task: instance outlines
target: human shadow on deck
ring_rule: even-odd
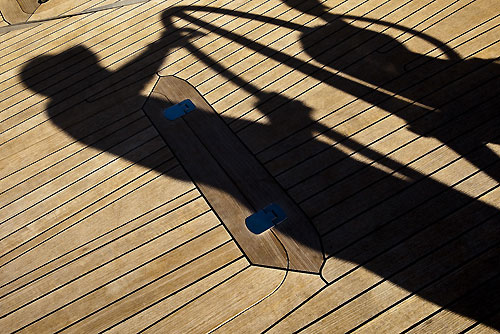
[[[497,248],[499,239],[498,209],[446,185],[407,166],[401,164],[314,120],[308,105],[275,92],[262,90],[237,76],[195,47],[190,41],[198,32],[186,29],[181,30],[173,28],[172,17],[180,11],[199,10],[264,21],[268,23],[300,30],[303,49],[316,60],[327,66],[321,68],[187,15],[185,19],[244,45],[370,104],[375,105],[407,122],[408,129],[420,135],[436,138],[496,181],[500,181],[499,157],[485,144],[500,143],[498,106],[500,66],[492,60],[472,58],[464,60],[443,44],[439,45],[449,58],[443,60],[414,53],[388,35],[348,24],[344,16],[330,14],[316,1],[302,2],[285,0],[287,4],[306,13],[322,17],[330,23],[312,28],[304,28],[284,21],[234,11],[195,6],[177,7],[164,13],[165,33],[131,61],[116,71],[110,71],[100,67],[96,56],[82,45],[57,55],[37,57],[23,68],[22,79],[29,88],[50,97],[47,113],[53,122],[74,137],[98,149],[121,155],[101,141],[93,142],[89,134],[121,117],[112,107],[118,100],[127,98],[123,106],[141,104],[146,98],[138,94],[160,68],[163,59],[176,46],[185,47],[201,61],[257,98],[255,106],[267,119],[267,125],[222,116],[225,121],[241,128],[240,137],[254,151],[265,148],[285,138],[288,133],[301,130],[312,158],[329,168],[303,184],[304,189],[326,185],[320,194],[300,203],[321,233],[327,255],[362,265],[375,273],[436,304],[500,329],[500,325],[487,319],[490,313],[498,311],[500,300],[498,279],[500,255]],[[52,75],[69,84],[47,86],[36,73],[55,64],[64,69]],[[338,143],[383,167],[377,169],[373,163],[365,163],[339,149]],[[336,70],[383,89],[377,90],[335,74]],[[91,103],[85,100],[114,85],[118,88]],[[70,109],[62,108],[70,95],[82,103]],[[331,146],[317,139],[318,131],[331,139],[337,144]],[[93,121],[79,127],[79,122],[90,117]],[[205,179],[194,182],[210,184],[213,180]],[[399,92],[394,97],[384,91]],[[335,112],[346,112],[347,108]]]

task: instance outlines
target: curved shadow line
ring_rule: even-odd
[[[231,73],[228,69],[224,69],[221,65],[188,42],[186,42],[186,47],[202,61],[206,64],[221,72],[225,76],[236,83],[240,87],[255,95],[259,99],[267,98],[270,94],[260,90],[251,83],[240,78]],[[252,41],[247,38],[240,36],[226,30],[210,25],[218,33],[223,32],[235,41],[243,39],[250,47],[258,52],[263,50],[262,54],[267,55],[271,52],[276,55],[276,51],[266,46]],[[328,129],[330,135],[333,139],[337,140],[341,139],[353,147],[365,149],[372,157],[388,159],[387,157],[377,152],[372,150],[357,142],[338,133],[332,129]],[[306,66],[306,69],[317,71],[318,69],[323,74],[333,75],[332,73],[316,66],[305,63],[302,61],[282,53],[278,53],[277,61],[287,61],[291,62],[293,67],[300,71],[304,70],[296,67]],[[426,175],[414,170],[395,161],[389,160],[391,168],[399,168],[412,177],[427,177]],[[468,195],[463,193],[456,189],[452,188],[451,191],[461,199],[466,199],[472,201],[476,201],[480,202],[481,208],[484,206],[498,214],[498,209],[482,202]],[[440,190],[449,188],[448,186],[429,178],[429,184],[433,186],[438,186]],[[409,286],[409,290],[414,290],[411,284],[395,280],[394,282],[404,287]],[[196,24],[203,21],[187,16],[187,19]],[[385,278],[385,273],[384,268],[376,268],[375,272],[380,272]],[[153,42],[146,51],[153,52],[156,48]],[[307,111],[302,111],[302,119],[309,118]],[[170,17],[164,16],[166,28]],[[110,72],[110,74],[120,74],[121,68],[114,72]],[[394,99],[396,97],[383,94],[382,95],[388,98]],[[266,125],[266,130],[269,132],[272,127]],[[292,101],[285,97],[281,96],[284,101]],[[50,96],[53,101],[57,101],[57,97]],[[55,124],[62,128],[61,124],[54,120]],[[344,79],[344,80],[352,85],[352,81]],[[158,49],[165,46],[157,44]],[[323,126],[321,124],[317,124],[318,128]],[[336,78],[336,80],[340,80],[344,78]],[[429,300],[429,296],[423,296]],[[254,14],[245,14],[253,16]],[[138,60],[135,57],[133,61]],[[279,97],[279,94],[273,93]],[[157,61],[154,65],[158,65]],[[264,20],[261,17],[260,21]],[[197,8],[195,6],[190,8]],[[252,17],[256,20],[258,18]],[[433,300],[432,295],[430,299]],[[359,94],[355,94],[357,97]],[[435,298],[439,299],[439,296]],[[146,54],[146,52],[141,54]]]
[[[223,28],[218,27],[187,15],[185,19],[199,26],[203,25],[208,26],[211,31],[228,38],[239,44],[243,44],[253,50],[273,59],[278,62],[284,63],[288,66],[318,80],[326,83],[333,87],[343,87],[340,89],[345,90],[348,86],[351,90],[346,93],[356,96],[364,101],[373,105],[377,105],[381,99],[394,99],[403,102],[407,102],[395,95],[390,95],[384,92],[371,88],[370,93],[363,96],[359,96],[358,91],[369,87],[362,84],[337,75],[320,67],[301,60],[280,51],[275,50],[263,44],[253,41],[248,38],[236,34]],[[246,83],[236,76],[232,79],[241,87],[245,89]],[[324,80],[335,75],[335,85]],[[168,20],[167,11],[163,17],[165,21]],[[271,18],[271,21],[275,20]],[[341,73],[340,69],[338,72]]]
[[[427,34],[408,27],[378,19],[369,18],[361,16],[342,14],[331,14],[336,19],[340,19],[344,18],[373,23],[384,26],[396,29],[419,37],[440,49],[451,59],[461,59],[460,55],[446,44]],[[196,6],[178,6],[182,11],[193,11],[217,13],[227,15],[268,23],[295,30],[301,31],[305,31],[304,26],[287,21],[275,18],[263,17],[262,15],[243,12],[235,10],[224,9],[212,7]],[[169,14],[168,12],[173,10],[173,8],[166,11],[165,15]]]

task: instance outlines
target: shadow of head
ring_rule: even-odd
[[[22,69],[21,78],[28,88],[38,93],[51,98],[51,104],[57,104],[71,94],[78,94],[101,80],[103,76],[116,75],[118,71],[110,72],[99,65],[97,56],[84,46],[77,46],[55,55],[44,55],[31,60]],[[305,126],[313,122],[311,115],[312,111],[306,104],[277,93],[252,92],[257,98],[255,109],[267,116],[270,124],[253,123],[242,119],[237,121],[252,129],[240,135],[245,141],[251,137],[267,144],[275,142],[278,137],[289,132],[293,123]],[[104,111],[98,116],[93,116],[96,111],[92,110],[87,113],[93,117],[79,123],[77,117],[83,118],[86,112],[80,112],[78,116],[70,112],[60,112],[56,117],[52,117],[55,112],[48,108],[52,121],[72,136],[87,144],[117,155],[123,154],[118,145],[131,136],[128,128],[121,133],[113,133],[112,142],[95,141],[89,134],[120,118],[125,110],[98,109]],[[434,189],[439,194],[447,192],[447,197],[442,202],[428,207],[434,211],[455,210],[455,203],[469,203],[472,199],[454,190],[450,190],[428,178],[421,182],[422,186],[406,192],[395,201],[383,205],[378,202],[378,192],[373,194],[368,191],[359,196],[361,203],[373,203],[383,209],[365,215],[367,221],[357,220],[356,230],[363,231],[371,227],[371,221],[381,220],[379,212],[388,212],[387,217],[394,208],[411,202],[420,196],[419,189]],[[346,169],[369,171],[359,176],[356,182],[369,185],[382,179],[385,188],[396,189],[409,188],[409,184],[391,175],[351,158],[338,149],[332,148],[331,161],[345,159],[348,163]],[[396,233],[388,229],[385,235],[365,239],[367,247],[372,252],[389,250],[395,242],[392,236]],[[160,48],[175,40],[176,45],[187,43],[184,32],[173,29],[168,11],[163,14],[163,21],[169,38],[159,42],[155,47]],[[409,215],[405,218],[398,218],[398,224],[416,230],[423,224],[418,215]],[[411,281],[401,275],[401,280],[390,279],[411,291],[417,291],[423,283],[424,279]],[[360,70],[352,73],[356,76],[376,83],[381,77],[379,71],[370,76],[370,72]],[[386,264],[366,265],[371,270],[384,276],[390,276]],[[437,294],[427,293],[423,296],[442,305],[448,305],[446,299]],[[343,172],[338,168],[332,168],[332,172],[318,181],[328,185],[334,172]],[[485,205],[477,201],[478,209],[496,213],[497,209]],[[476,220],[458,217],[456,221],[463,221],[464,228]],[[449,129],[444,127],[433,134],[438,138],[442,135],[447,134]],[[327,148],[325,144],[314,140],[317,152]],[[352,236],[351,231],[338,234],[339,244],[346,236]],[[301,6],[299,2],[294,0],[285,0],[287,4]],[[428,133],[428,127],[413,127],[423,133]],[[480,121],[489,120],[490,113],[483,113]],[[464,145],[463,141],[453,147],[459,152]],[[400,247],[401,258],[410,252]],[[380,56],[375,60],[379,60],[382,64],[388,61],[385,57]],[[438,118],[434,117],[424,123],[437,123]],[[155,71],[155,63],[148,68],[149,72]],[[428,249],[433,250],[436,245],[429,242]],[[456,123],[455,129],[469,123]],[[466,314],[473,314],[470,309],[460,311]],[[211,179],[196,180],[210,184]],[[311,53],[317,44],[310,43]],[[300,7],[302,11],[312,13],[309,9]],[[453,115],[454,110],[447,109],[447,114]],[[468,283],[467,277],[457,282]],[[349,92],[347,87],[337,87],[344,91]],[[355,261],[358,259],[346,257],[348,261]],[[449,226],[454,226],[455,220],[451,220]],[[479,118],[475,112],[471,119]],[[155,168],[155,164],[149,164],[148,168]],[[448,231],[449,235],[459,233],[458,232]],[[479,237],[487,238],[488,232]],[[330,63],[331,59],[326,57],[325,62]],[[432,260],[439,264],[441,259]],[[360,232],[358,237],[366,237]],[[422,245],[421,253],[426,251]],[[135,162],[146,164],[142,160]],[[477,164],[481,165],[482,158]],[[131,92],[138,94],[138,90]],[[96,107],[89,106],[89,110]]]
[[[320,16],[326,12],[328,11],[328,7],[326,6],[318,0],[307,1],[295,0],[283,0],[284,3],[290,7],[294,8],[304,13],[316,16]]]
[[[76,46],[58,54],[50,55],[41,55],[29,61],[22,69],[21,74],[21,78],[28,88],[38,93],[53,99],[58,99],[59,93],[74,84],[78,84],[80,90],[90,87],[92,81],[87,78],[79,80],[79,75],[83,70],[87,74],[98,72],[104,70],[98,63],[98,59],[94,53],[84,46]]]

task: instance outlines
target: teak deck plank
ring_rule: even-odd
[[[214,272],[202,278],[193,284],[185,287],[172,295],[168,295],[163,298],[157,303],[145,308],[137,310],[137,313],[132,317],[116,324],[109,328],[110,333],[138,332],[159,321],[166,315],[182,309],[182,306],[191,301],[195,300],[208,291],[225,282],[229,279],[239,274],[250,266],[245,258],[240,259],[220,268]]]
[[[292,189],[305,179],[313,177],[320,179],[322,174],[328,175],[328,169],[324,167],[336,164],[335,153],[337,149],[344,150],[355,159],[363,161],[363,156],[373,159],[373,156],[379,155],[380,159],[391,159],[395,161],[412,161],[418,158],[418,154],[415,150],[423,151],[420,155],[432,150],[443,144],[437,141],[425,140],[425,136],[409,133],[405,128],[406,123],[400,119],[395,117],[382,118],[367,128],[362,125],[353,129],[352,124],[348,134],[342,127],[335,127],[329,141],[333,142],[331,146],[321,147],[314,146],[314,142],[310,141],[303,149],[290,152],[289,159],[302,153],[309,155],[305,159],[295,166],[288,167],[281,163],[281,170],[276,171],[277,177],[287,189]],[[443,132],[443,128],[449,130],[442,139],[446,142],[453,140],[460,141],[459,135],[467,134],[468,130],[473,129],[479,125],[473,114],[473,108],[464,101],[464,105],[467,106],[465,113],[458,116],[456,121],[446,123],[442,120],[437,119],[432,125],[428,127],[426,136],[431,136],[439,131]],[[348,138],[346,141],[334,142],[335,138],[339,136],[336,132],[340,132]],[[423,123],[422,114],[410,124],[416,127]],[[477,93],[486,87],[481,86],[471,92],[464,92],[465,95]],[[302,199],[318,192],[311,189],[308,193],[300,195]],[[459,124],[461,121],[468,125],[453,129],[453,124]],[[455,103],[461,103],[460,98],[449,102],[451,106]],[[368,144],[355,146],[352,141]],[[277,158],[281,162],[283,158]],[[410,105],[409,111],[413,110]],[[484,108],[483,105],[477,108]]]
[[[325,283],[317,275],[305,275],[290,271],[279,289],[273,294],[248,310],[231,321],[218,328],[214,333],[232,333],[236,332],[243,333],[247,333],[262,332],[282,317],[286,316],[287,312],[309,298],[320,289],[324,287]],[[254,319],[260,319],[256,322]]]
[[[67,199],[64,192],[78,193],[82,193],[94,184],[101,182],[117,171],[127,167],[126,162],[119,161],[115,156],[111,155],[105,156],[99,155],[90,157],[86,163],[78,166],[68,173],[63,173],[59,174],[57,169],[52,170],[53,179],[35,188],[26,194],[18,193],[14,195],[15,197],[2,196],[2,200],[13,208],[17,212],[27,210],[34,203],[45,202],[44,210],[52,208],[47,204],[46,193],[54,194],[48,202],[52,201],[56,204],[63,202]],[[149,127],[144,129],[144,124],[138,124],[138,127],[128,127],[129,131],[118,137],[116,144],[109,147],[115,149],[117,154],[122,155],[129,156],[131,161],[134,157],[139,160],[146,157],[147,153],[154,152],[161,148],[161,142],[154,140],[157,134],[153,129]],[[3,212],[5,220],[10,219],[9,211],[4,209]],[[90,180],[84,184],[79,180]],[[142,145],[146,146],[146,150],[142,150]],[[141,148],[140,152],[137,152],[137,148]],[[70,183],[73,186],[67,187]],[[101,166],[107,166],[100,169]],[[24,218],[27,220],[32,218]]]
[[[3,319],[4,328],[19,328],[29,320],[37,321],[31,328],[40,331],[55,331],[74,322],[114,300],[141,286],[163,274],[189,261],[199,255],[227,241],[229,237],[222,226],[210,232],[197,239],[193,240],[193,244],[186,244],[193,252],[187,252],[183,247],[174,249],[171,253],[165,251],[165,255],[149,265],[142,264],[133,272],[126,276],[116,276],[116,268],[109,268],[111,277],[121,278],[117,280],[102,281],[108,277],[99,275],[100,280],[92,279],[88,281],[76,282],[76,287],[70,289],[71,293],[63,291],[71,288],[62,289],[50,294],[50,298],[40,299],[41,306],[37,306],[38,303],[29,305],[18,311],[12,316]],[[132,268],[138,264],[125,261],[120,266],[124,270]],[[148,251],[161,251],[163,247],[155,247]],[[110,297],[108,290],[115,291]],[[66,305],[71,305],[71,307],[62,307]],[[216,231],[221,232],[220,236]],[[104,284],[102,287],[98,284]]]
[[[400,321],[398,324],[404,323],[408,328],[412,327],[407,333],[417,333],[421,332],[432,333],[454,333],[463,331],[475,323],[475,321],[448,310],[440,308],[438,305],[431,304],[424,300],[415,300],[419,297],[411,297],[411,310],[409,305],[405,307],[399,306],[392,312],[390,311],[384,314],[390,313],[385,319],[392,323]],[[466,297],[465,303],[476,303],[480,304],[484,300],[484,304],[480,306],[480,310],[478,310],[478,314],[487,315],[495,306],[488,303],[488,294],[497,290],[498,281],[498,277],[493,277],[486,281],[471,289]],[[470,307],[470,305],[461,305],[460,299],[447,305],[452,309],[458,309],[461,307]],[[358,332],[368,332],[378,327],[367,326],[367,328],[362,327]],[[422,320],[412,316],[419,311]],[[386,322],[386,326],[381,326],[382,329],[388,327]],[[411,312],[404,315],[405,310]],[[427,313],[434,311],[431,315]],[[413,315],[408,318],[408,314]],[[447,287],[438,287],[442,289]],[[384,320],[380,319],[379,323]]]
[[[242,106],[240,105],[238,105],[238,107],[236,111],[240,111],[242,110]],[[258,80],[266,79],[265,78],[265,76],[259,76]],[[292,71],[290,75],[295,76],[298,74]],[[269,86],[265,88],[269,88],[274,87],[272,86],[277,84],[273,83]],[[310,56],[303,60],[311,61],[309,60],[311,60]],[[291,82],[297,82],[297,79],[294,80],[292,79],[288,81]],[[275,68],[282,68],[283,66],[284,65],[279,65]],[[303,35],[310,34],[311,33],[306,31]],[[220,107],[216,104],[214,104],[214,107],[218,108]],[[298,41],[295,41],[296,48],[298,46],[296,42]],[[360,10],[358,9],[357,8],[353,13],[356,13],[356,11],[357,10]],[[349,13],[351,13],[352,12],[350,11],[346,11]],[[269,71],[268,73],[265,75],[269,75]],[[260,81],[256,81],[257,84]],[[252,112],[255,113],[257,113],[257,111]],[[293,55],[296,57],[297,57],[297,55]],[[352,48],[352,44],[350,47]],[[252,77],[251,75],[248,77]],[[286,85],[286,81],[284,81],[285,83]],[[314,60],[313,63],[315,63]],[[276,89],[279,90],[279,88]],[[313,101],[315,100],[310,100]]]
[[[71,227],[97,212],[100,212],[99,216],[103,214],[113,214],[113,210],[126,207],[125,201],[119,201],[122,197],[132,194],[127,200],[139,196],[144,191],[149,191],[153,188],[155,194],[159,194],[161,189],[154,189],[155,186],[159,186],[164,181],[160,179],[161,173],[142,170],[133,166],[124,173],[115,173],[117,178],[109,178],[104,182],[96,185],[91,192],[82,192],[68,199],[63,198],[66,202],[55,202],[49,211],[45,211],[42,205],[34,206],[32,210],[22,211],[21,214],[26,213],[26,220],[20,220],[16,225],[17,219],[6,223],[9,234],[5,233],[6,241],[6,249],[14,250],[2,258],[2,263],[6,263],[14,257],[39,244],[43,243],[60,232]],[[158,165],[158,171],[166,171],[176,167],[173,161],[163,163],[157,160],[153,162]],[[168,187],[163,196],[169,196],[178,193],[178,189]],[[137,203],[143,206],[153,205],[153,203]],[[64,210],[60,210],[61,205],[69,203]],[[58,223],[54,224],[54,219],[58,219]],[[29,229],[23,228],[27,225],[31,226]],[[27,236],[35,234],[31,239]],[[154,200],[161,200],[161,196]],[[107,209],[102,211],[103,207]]]
[[[127,238],[116,244],[116,248],[104,256],[102,260],[95,256],[87,259],[88,266],[80,273],[71,266],[65,266],[64,270],[60,270],[48,277],[44,275],[43,279],[37,281],[5,298],[7,307],[3,310],[4,314],[9,313],[13,310],[27,303],[31,300],[35,300],[39,298],[37,291],[46,291],[71,289],[82,284],[88,284],[87,279],[91,282],[96,281],[96,277],[106,279],[115,275],[120,276],[121,273],[126,273],[128,269],[133,268],[141,263],[135,259],[136,256],[144,262],[153,259],[157,256],[156,252],[168,251],[190,239],[195,239],[198,235],[192,227],[195,224],[200,225],[199,234],[203,234],[216,226],[214,222],[216,219],[209,214],[206,214],[181,226],[177,229],[171,228],[169,233],[157,233],[157,236],[151,236],[147,230],[143,230],[144,236],[152,238],[151,240],[137,238],[133,239]],[[75,275],[75,279],[70,279],[71,285],[64,284],[64,276],[66,271],[71,271],[71,275]],[[168,242],[170,248],[164,249],[160,248],[162,242]],[[122,262],[119,268],[115,268],[114,264]],[[67,292],[66,295],[71,298],[71,292]],[[90,275],[84,279],[80,278],[87,275]],[[134,248],[128,249],[133,244]],[[162,220],[156,222],[158,225]],[[101,251],[95,254],[100,255]],[[135,243],[130,243],[131,239]]]
[[[3,21],[9,24],[14,24],[24,22],[28,20],[32,13],[27,13],[23,11],[19,4],[16,0],[7,0],[2,2],[0,9],[2,16]]]
[[[359,297],[354,301],[334,312],[328,314],[328,316],[313,324],[304,331],[309,333],[334,332],[346,332],[361,325],[379,312],[390,306],[408,293],[407,291],[388,281],[385,281],[373,289],[363,294],[365,298]],[[490,253],[474,262],[470,266],[466,265],[460,268],[460,270],[451,274],[448,281],[444,280],[444,286],[438,286],[438,292],[443,292],[448,297],[453,294],[448,291],[444,292],[446,286],[454,283],[463,281],[459,274],[467,276],[481,274],[488,276],[495,274],[491,272],[482,272],[481,268],[490,261],[494,262],[498,260],[498,249],[493,249]],[[395,323],[390,329],[396,332],[403,331],[405,323],[395,319]],[[451,291],[459,295],[465,292],[461,289],[471,288],[469,286],[451,285]],[[384,327],[380,328],[376,327],[378,323],[372,321],[374,327],[366,329],[368,333],[384,331]],[[421,275],[429,274],[425,266],[416,270]],[[478,284],[492,276],[484,278],[478,275]],[[385,326],[388,323],[380,323]],[[430,276],[429,280],[435,277]],[[425,304],[430,303],[426,300]],[[421,307],[418,311],[422,311]]]
[[[481,333],[488,334],[498,333],[498,330],[494,328],[481,323],[481,322],[478,321],[473,325],[469,329],[464,331],[464,333],[473,334],[477,334]],[[500,313],[498,312],[492,316],[487,318],[487,320],[489,320],[494,324],[498,323],[500,320]]]
[[[350,103],[345,104],[344,107],[341,103],[341,109],[330,108],[330,110],[338,111],[321,119],[321,123],[329,127],[333,127],[336,124],[340,124],[344,120],[349,120],[349,116],[353,116],[364,110],[372,110],[377,111],[378,108],[375,106],[363,104],[359,101],[354,101],[354,104]],[[284,150],[288,150],[300,145],[303,142],[307,140],[309,130],[307,128],[276,145],[272,146],[261,153],[258,154],[260,158],[267,162],[275,155],[283,153]],[[338,94],[340,99],[345,99],[342,94]],[[493,46],[491,50],[497,50]],[[401,81],[401,84],[408,85]],[[354,107],[359,105],[359,109]],[[337,112],[341,110],[345,112]],[[338,117],[344,117],[339,119]],[[425,70],[420,68],[420,70]]]
[[[429,333],[448,333],[452,332],[477,333],[499,333],[494,328],[481,324],[462,316],[456,313],[442,309],[436,314],[411,329],[408,333],[428,332]],[[497,306],[489,303],[488,297],[491,292],[498,291],[498,277],[495,277],[469,293],[464,300],[459,300],[452,304],[451,307],[459,308],[462,307],[469,307],[475,303],[481,306],[475,311],[483,316],[488,316]],[[476,324],[477,326],[468,332],[468,329]]]
[[[384,184],[391,182],[384,178],[380,178],[379,171],[384,166],[383,162],[370,169],[364,169],[357,173],[349,174],[336,183],[319,193],[328,198],[328,202],[316,194],[301,204],[305,211],[313,216],[322,215],[325,207],[332,206],[328,210],[339,215],[339,224],[344,222],[341,212],[350,210],[343,208],[356,203],[358,195],[364,197],[371,193],[379,192],[380,196],[386,196],[390,197],[400,189],[394,181],[392,190],[384,190]],[[455,187],[455,183],[467,177],[466,171],[474,168],[464,159],[458,158],[456,154],[446,147],[441,148],[397,171],[393,175],[402,179],[406,179],[411,184],[418,188],[425,184],[430,187],[434,187],[436,191],[443,191],[446,185]],[[314,222],[322,234],[327,234],[332,227],[323,224],[324,219],[320,217]],[[422,175],[434,174],[439,183],[427,182]],[[366,209],[359,200],[358,211],[350,211],[351,216],[346,221]],[[349,166],[352,172],[358,166],[350,166],[346,164],[339,164],[339,167]],[[318,183],[325,185],[328,181],[320,178]],[[344,191],[345,197],[338,196],[338,190]],[[473,157],[477,149],[469,153],[466,157]],[[352,177],[355,181],[348,184],[348,177]],[[428,196],[436,194],[429,189]],[[482,127],[483,132],[489,129]],[[415,204],[419,202],[415,196]],[[371,205],[376,204],[371,201]]]
[[[8,193],[16,190],[18,195],[23,194],[47,182],[56,175],[62,174],[66,170],[74,167],[90,158],[95,157],[99,152],[93,150],[79,140],[69,137],[62,132],[58,132],[46,140],[38,143],[2,160],[3,166],[1,184],[3,189],[2,196],[15,196]],[[91,144],[104,143],[114,143],[108,136],[117,134],[125,130],[123,128],[129,125],[142,122],[143,115],[141,110],[125,115],[111,124],[101,123],[103,127],[86,136],[80,137],[85,141]],[[20,168],[13,163],[13,161],[26,161],[26,165]],[[95,120],[91,117],[90,121]]]
[[[361,264],[366,265],[372,262],[380,264],[394,256],[405,260],[393,264],[398,268],[406,263],[411,263],[419,253],[415,254],[404,250],[416,248],[428,252],[441,247],[461,234],[478,227],[484,232],[481,227],[485,220],[490,219],[494,221],[496,217],[494,211],[477,213],[481,206],[476,202],[465,205],[454,213],[444,217],[437,215],[430,218],[428,222],[419,226],[411,226],[399,225],[396,221],[381,227],[376,231],[365,235],[347,248],[337,251],[334,256],[328,258],[323,269],[323,275],[327,281],[331,282],[356,268]],[[499,199],[500,193],[498,188],[478,198],[480,201],[489,198],[494,201]],[[476,225],[467,222],[476,215]],[[353,262],[346,261],[342,259],[349,259]],[[457,218],[463,217],[462,222]],[[377,240],[384,240],[384,242],[377,242]]]
[[[194,190],[190,190],[179,197],[167,202],[150,212],[122,224],[115,229],[97,237],[82,245],[77,247],[47,263],[41,264],[36,268],[19,277],[12,274],[12,281],[3,282],[0,293],[5,296],[15,290],[26,287],[24,291],[28,291],[32,288],[26,288],[31,284],[39,285],[47,284],[51,287],[64,282],[51,278],[55,276],[61,278],[65,276],[60,272],[66,272],[67,278],[75,277],[93,265],[97,266],[104,263],[118,254],[116,251],[120,249],[119,245],[125,240],[136,237],[135,233],[144,232],[145,236],[158,230],[165,231],[176,228],[180,224],[209,211],[208,205],[200,198],[200,194]],[[128,242],[127,248],[132,249],[137,244]],[[159,221],[165,221],[164,225],[159,225],[154,222]],[[93,254],[105,253],[95,259]],[[177,219],[170,223],[169,219]]]
[[[234,243],[228,243],[197,260],[178,270],[179,272],[174,275],[170,274],[165,276],[164,282],[157,282],[140,291],[141,295],[133,298],[126,299],[118,304],[113,305],[112,309],[99,312],[103,314],[94,315],[70,328],[68,332],[80,333],[83,331],[94,331],[97,329],[104,329],[121,321],[136,313],[139,308],[149,306],[174,293],[179,294],[178,291],[189,287],[199,279],[209,275],[229,264],[241,258],[241,253]],[[168,302],[171,309],[175,307],[173,298],[169,298]],[[178,304],[189,300],[185,297],[184,301],[178,296],[175,302]]]
[[[174,77],[160,77],[145,107],[145,111],[192,178],[253,263],[264,265],[318,273],[323,260],[319,239],[308,220],[270,176],[239,141],[198,92],[185,81]],[[254,210],[259,210],[271,203],[275,203],[281,206],[288,216],[287,220],[276,227],[275,236],[268,231],[258,236],[252,234],[244,224],[245,218],[252,214]],[[170,122],[162,116],[163,110],[170,105],[178,103],[189,98],[196,106],[196,111],[186,115],[181,119]],[[283,245],[286,250],[286,256],[282,251]]]
[[[145,332],[154,333],[168,330],[174,333],[199,332],[208,332],[216,328],[223,323],[268,295],[277,287],[279,286],[285,275],[284,271],[258,267],[250,267],[238,275],[209,291],[205,294],[185,305],[176,312],[147,328]],[[223,307],[206,307],[206,305],[215,305],[221,298],[225,300],[232,301]],[[234,291],[240,291],[241,293],[235,295]]]
[[[447,249],[440,250],[428,260],[410,269],[398,273],[392,280],[405,284],[411,285],[413,291],[417,291],[417,295],[413,295],[407,290],[390,283],[391,287],[383,287],[384,283],[371,290],[365,297],[358,297],[356,303],[364,303],[366,309],[371,302],[374,314],[385,311],[387,306],[389,312],[381,314],[359,330],[366,333],[381,332],[388,329],[387,325],[392,323],[391,330],[402,331],[435,310],[439,306],[418,295],[432,296],[438,300],[440,305],[446,305],[466,292],[460,289],[472,289],[475,283],[479,284],[495,275],[491,270],[477,275],[477,279],[469,284],[463,284],[469,276],[480,270],[489,261],[496,261],[493,257],[484,262],[473,260],[473,265],[466,262],[478,254],[471,253],[463,256],[458,260],[452,261],[446,258],[446,252],[453,254],[449,249],[454,249],[455,244],[450,244]],[[482,252],[493,244],[494,242],[485,243],[482,247],[477,247],[477,251]],[[340,319],[339,312],[333,312],[330,317],[336,317],[335,322],[344,322]],[[383,297],[380,298],[372,298],[378,289]],[[348,306],[344,307],[342,313],[349,312],[352,302]],[[435,260],[439,258],[445,260],[446,266]],[[497,256],[495,248],[490,256]],[[469,237],[473,239],[476,235],[471,233]],[[488,230],[491,225],[486,225],[484,230]],[[450,274],[447,273],[454,268],[456,269]],[[485,231],[480,231],[479,236]],[[490,232],[495,233],[494,228]],[[365,320],[369,319],[368,315]],[[421,279],[425,275],[425,279]],[[350,312],[360,313],[355,311]]]
[[[268,332],[500,333],[499,298],[500,144],[498,110],[500,86],[500,3],[496,0],[312,0],[269,0],[258,2],[247,0],[151,0],[85,13],[87,9],[116,4],[116,0],[65,1],[7,0],[0,7],[0,200],[0,331],[44,332],[190,332],[245,333]],[[260,236],[249,234],[244,218],[276,199],[283,197],[290,225],[308,228],[304,232],[287,228],[287,221]],[[168,123],[159,111],[189,96],[201,109]],[[9,25],[5,5],[32,13],[17,18],[28,23]]]

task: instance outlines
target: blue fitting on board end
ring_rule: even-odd
[[[196,109],[196,108],[192,101],[188,99],[185,100],[180,102],[164,110],[164,116],[169,120],[174,120],[181,117],[190,112]]]
[[[285,213],[281,207],[274,203],[273,203],[258,211],[245,219],[245,223],[248,229],[255,234],[260,234],[274,226],[282,222],[288,218]]]

